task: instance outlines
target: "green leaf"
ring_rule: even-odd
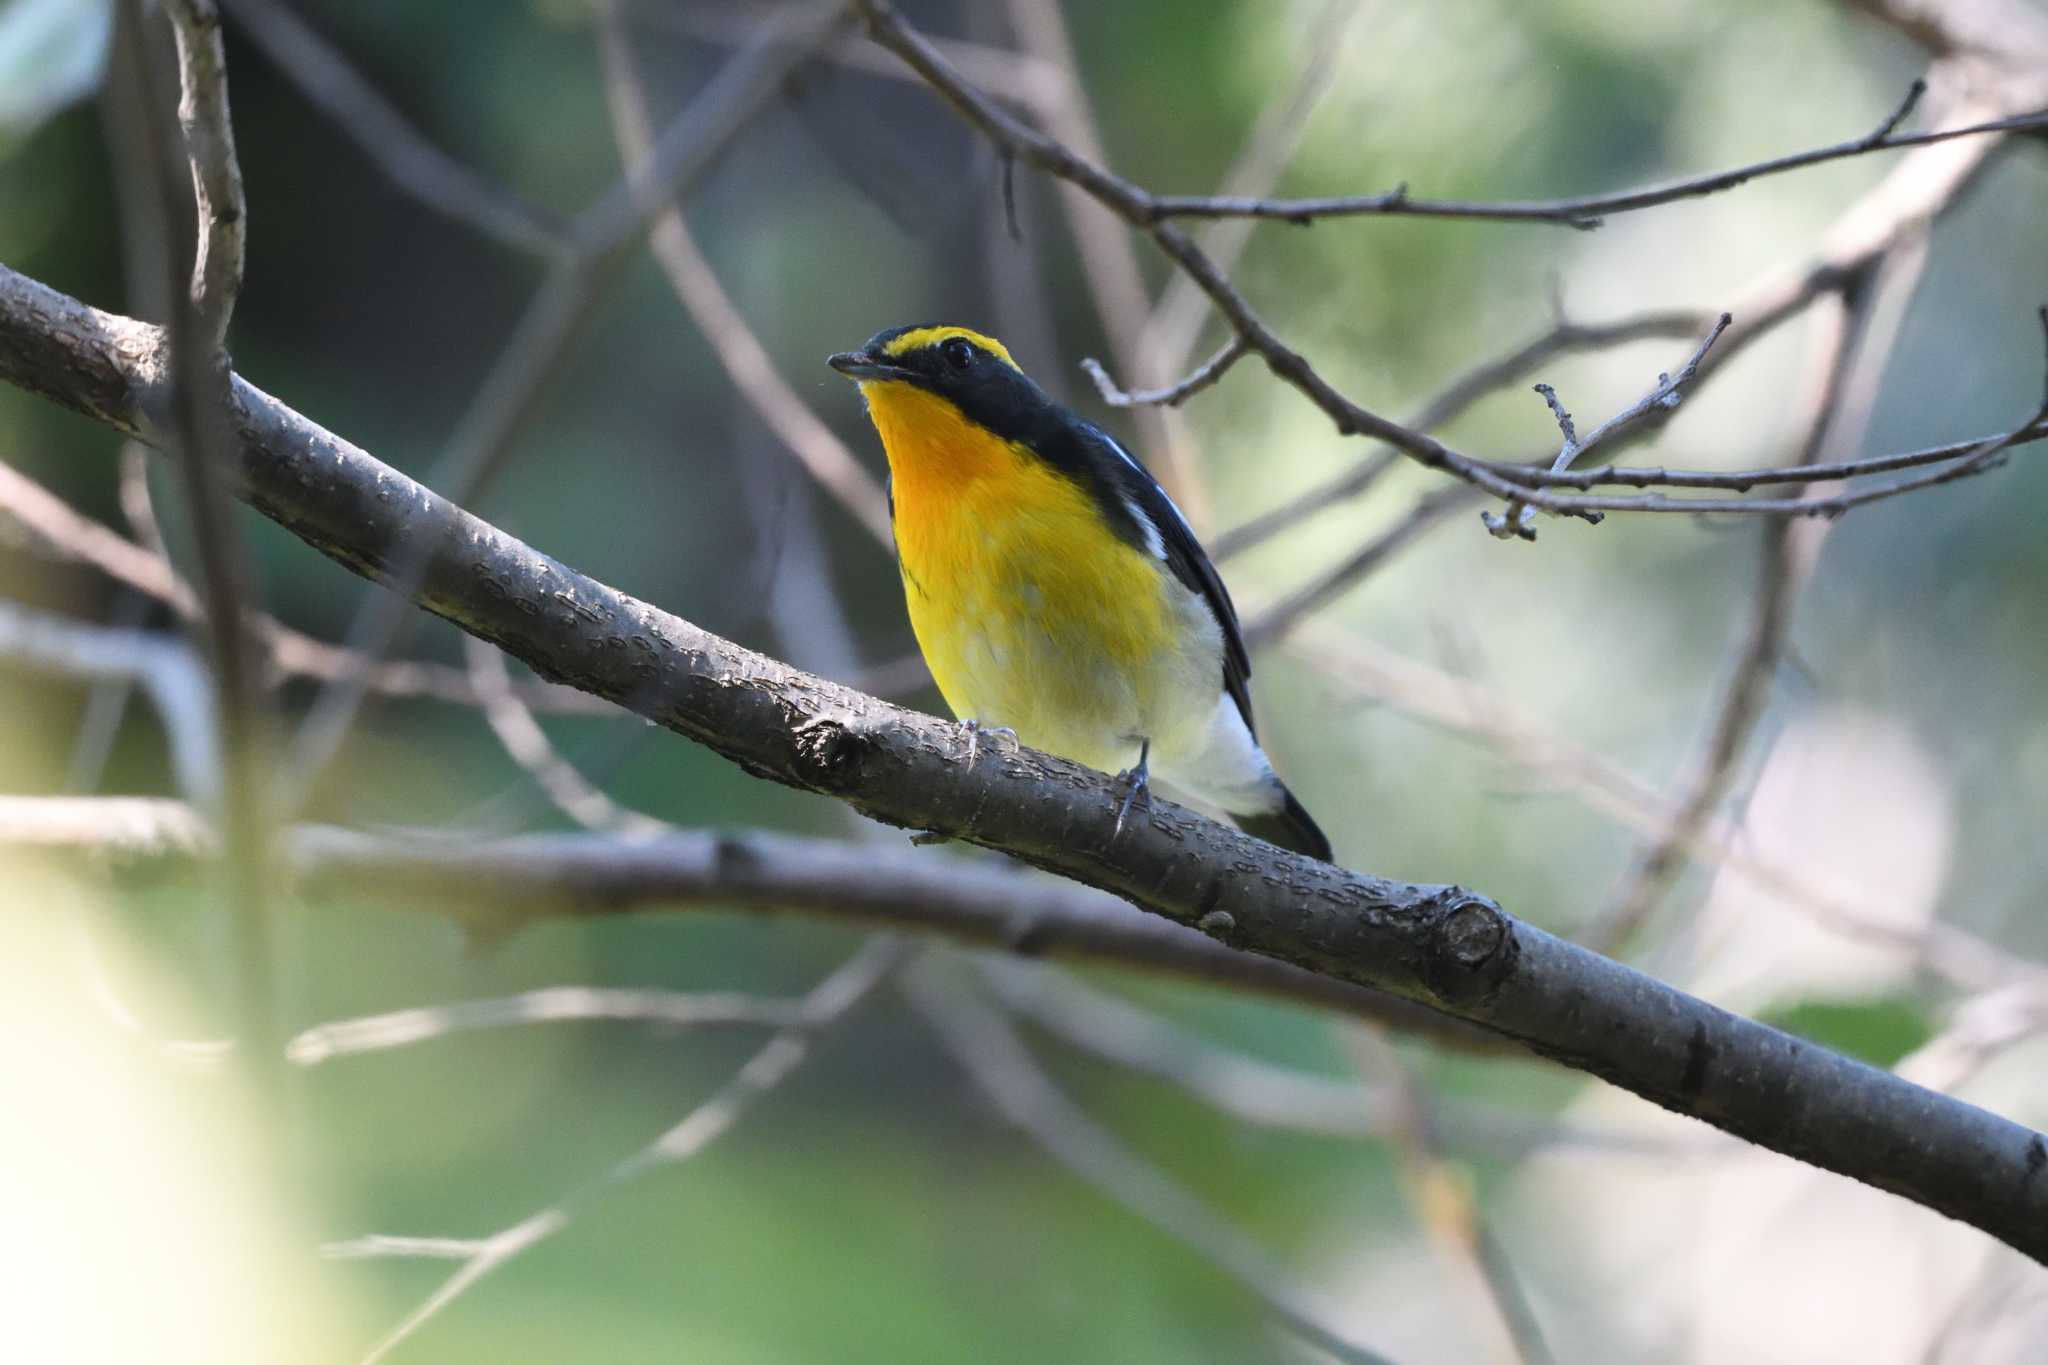
[[[1908,997],[1879,997],[1852,1001],[1813,1000],[1765,1013],[1760,1018],[1768,1024],[1878,1066],[1889,1068],[1933,1037],[1934,1027],[1921,1003]]]

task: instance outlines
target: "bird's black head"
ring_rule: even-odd
[[[991,337],[961,326],[917,324],[884,330],[870,339],[861,350],[831,355],[827,364],[866,387],[877,384],[906,383],[947,398],[972,420],[1004,438],[1027,441],[1065,414],[1016,364],[1003,344]]]

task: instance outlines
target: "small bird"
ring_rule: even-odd
[[[930,671],[950,708],[979,735],[999,734],[1127,779],[1119,820],[1146,791],[1149,773],[1220,809],[1247,832],[1285,848],[1328,861],[1331,845],[1279,778],[1256,741],[1248,685],[1250,665],[1229,593],[1176,506],[1143,467],[1107,433],[1057,403],[1021,370],[1001,342],[965,327],[924,324],[882,330],[857,351],[834,354],[827,363],[858,384],[888,456],[893,533],[911,622]]]

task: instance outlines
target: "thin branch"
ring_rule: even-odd
[[[1143,820],[1117,821],[1123,783],[1037,751],[970,756],[963,728],[910,713],[767,659],[558,564],[460,509],[237,378],[232,385],[240,490],[260,511],[357,572],[387,580],[404,546],[435,547],[408,596],[537,669],[611,698],[764,777],[835,798],[884,821],[1006,851],[1227,941],[1347,981],[1426,1001],[1745,1138],[1924,1202],[2048,1261],[2048,1181],[2027,1174],[2048,1164],[2048,1140],[2028,1129],[1714,1007],[1508,916],[1487,898],[1460,888],[1385,881],[1284,852],[1155,796]],[[94,310],[0,266],[0,378],[132,431],[158,365],[159,332]]]
[[[115,860],[200,857],[215,847],[216,839],[204,816],[189,803],[159,798],[131,797],[36,797],[0,796],[0,845],[18,848],[72,849]]]
[[[330,43],[279,0],[219,0],[241,29],[312,105],[395,186],[432,211],[514,249],[548,260],[568,250],[566,227],[557,216],[460,163],[432,143]]]
[[[1392,1120],[1386,1088],[1279,1066],[1211,1042],[1159,1015],[1048,965],[984,953],[975,963],[986,985],[1006,1010],[1060,1041],[1111,1064],[1172,1084],[1212,1108],[1248,1123],[1329,1138],[1366,1139],[1385,1138]],[[1604,1153],[1668,1158],[1681,1149],[1662,1139],[1616,1127],[1592,1125],[1557,1116],[1531,1114],[1481,1101],[1442,1101],[1439,1115],[1447,1141],[1508,1159],[1565,1146]],[[1725,1153],[1740,1148],[1718,1140],[1712,1145]]]
[[[90,690],[66,762],[63,790],[68,795],[89,795],[99,787],[141,677],[137,674],[125,674],[97,678]],[[109,628],[116,631],[133,632],[144,630],[151,610],[148,599],[126,591],[118,596]],[[189,798],[198,799],[192,790],[181,788]]]
[[[1929,1087],[1951,1092],[1964,1084],[1995,1057],[2010,1048],[2048,1032],[2048,984],[2036,981],[2008,986],[1974,996],[1955,1007],[1941,1031],[1900,1061],[1896,1069],[1903,1075]]]
[[[1269,193],[1293,157],[1317,107],[1333,81],[1360,18],[1368,10],[1356,0],[1317,0],[1316,12],[1304,27],[1289,68],[1294,72],[1292,82],[1265,106],[1224,175],[1219,193],[1228,196],[1260,196]],[[1164,285],[1139,337],[1141,353],[1154,358],[1160,372],[1172,373],[1187,363],[1208,313],[1207,302],[1186,276],[1175,272]],[[1200,244],[1224,272],[1234,269],[1257,224],[1247,218],[1214,221],[1201,233]]]
[[[1740,760],[1764,712],[1789,635],[1793,609],[1817,559],[1826,524],[1786,519],[1765,524],[1761,535],[1758,584],[1729,675],[1709,725],[1707,738],[1678,786],[1672,825],[1638,852],[1621,885],[1581,939],[1610,955],[1619,955],[1672,886],[1685,866],[1685,847],[1725,800]],[[1829,445],[1860,440],[1904,309],[1927,253],[1924,236],[1916,247],[1901,249],[1908,262],[1892,325],[1883,343],[1873,345],[1867,320],[1872,294],[1883,284],[1898,285],[1897,272],[1878,267],[1878,286],[1867,281],[1831,296],[1815,320],[1799,465],[1814,468]],[[1853,363],[1864,371],[1866,392],[1844,412]]]
[[[299,1066],[314,1066],[340,1057],[401,1047],[465,1032],[565,1021],[621,1021],[672,1028],[709,1026],[800,1027],[803,1022],[801,1003],[726,992],[689,993],[666,990],[616,987],[562,986],[524,992],[516,995],[413,1008],[324,1023],[301,1031],[287,1044],[286,1058]]]
[[[786,381],[692,238],[680,206],[671,203],[654,219],[649,246],[674,292],[733,385],[792,456],[882,547],[893,550],[893,534],[885,489]],[[654,136],[645,90],[619,9],[622,0],[595,0],[602,71],[613,128],[629,174],[640,174],[653,150]]]
[[[153,395],[156,421],[176,457],[199,567],[200,634],[213,676],[221,773],[216,789],[221,830],[220,871],[224,900],[232,915],[241,1009],[239,1033],[256,1065],[268,1068],[276,1037],[270,777],[263,690],[243,612],[255,596],[231,491],[229,440],[225,418],[230,372],[223,342],[241,284],[246,217],[229,113],[219,14],[213,0],[165,0],[163,8],[175,31],[182,152],[155,121],[144,122],[164,222],[178,210],[177,179],[190,175],[198,219],[188,296],[181,298],[176,282],[187,274],[166,244],[160,266],[171,302],[165,342],[165,390]],[[146,67],[141,74],[153,84],[155,73]]]
[[[1049,108],[1065,97],[1069,75],[1055,64],[1036,55],[964,39],[935,37],[932,41],[959,68],[996,97],[1033,111]],[[672,0],[628,0],[626,16],[635,27],[656,28],[692,39],[738,46],[754,38],[763,23],[777,20],[781,10],[816,10],[819,0],[787,0],[779,4],[765,0],[742,8],[676,3]],[[819,60],[845,69],[902,83],[915,83],[920,79],[887,54],[877,51],[852,32],[829,39],[816,53]],[[586,0],[593,10],[620,0]]]
[[[1949,0],[1844,0],[1848,8],[1861,11],[1912,39],[1938,58],[1971,57],[1985,58],[2016,69],[2038,71],[2043,60],[2048,60],[2048,16],[2030,0],[1969,0],[1968,4]]]
[[[1653,839],[1669,838],[1678,814],[1654,787],[1639,781],[1597,753],[1526,718],[1511,699],[1464,679],[1375,648],[1353,635],[1306,620],[1295,626],[1290,645],[1316,662],[1321,676],[1370,700],[1392,702],[1419,719],[1471,737],[1540,778],[1578,795],[1588,806]],[[1863,945],[1891,952],[1961,990],[1980,991],[2042,976],[2044,970],[1953,924],[1938,923],[1909,929],[1863,907],[1851,890],[1816,881],[1812,872],[1758,856],[1726,822],[1711,822],[1685,843],[1687,855],[1730,870],[1756,887],[1780,896],[1822,928]]]
[[[1953,204],[1986,158],[1990,144],[1957,144],[1911,157],[1837,219],[1814,258],[1801,266],[1771,268],[1739,292],[1730,311],[1740,320],[1709,357],[1708,367],[1723,364],[1846,280],[1865,272],[1907,235]],[[1555,353],[1596,348],[1638,339],[1695,333],[1709,321],[1707,315],[1682,312],[1654,313],[1593,327],[1564,322],[1506,357],[1482,364],[1449,386],[1407,425],[1432,431],[1484,395],[1517,380]],[[1781,468],[1731,473],[1611,468],[1554,472],[1543,466],[1485,462],[1488,470],[1520,484],[1584,489],[1607,483],[1747,489],[1759,483],[1792,482],[1891,471],[1960,457],[1980,443],[1973,441],[1919,452],[1809,470]],[[1263,540],[1335,502],[1362,493],[1387,471],[1396,456],[1387,452],[1363,459],[1353,470],[1221,538],[1213,547],[1221,557]]]
[[[999,1113],[1043,1151],[1113,1201],[1178,1240],[1255,1294],[1281,1323],[1320,1350],[1357,1365],[1388,1365],[1383,1357],[1356,1343],[1331,1323],[1337,1315],[1296,1286],[1265,1251],[1167,1175],[1129,1149],[1065,1095],[1038,1066],[1003,1014],[956,982],[940,976],[928,968],[906,974],[901,986],[957,1063]]]
[[[1193,394],[1216,383],[1248,351],[1241,338],[1233,338],[1182,380],[1166,388],[1128,392],[1119,388],[1100,362],[1091,357],[1081,360],[1081,366],[1093,381],[1103,400],[1111,406],[1123,408],[1138,406],[1160,405],[1176,407]]]
[[[1590,451],[1607,439],[1649,418],[1667,414],[1677,407],[1708,353],[1733,321],[1732,316],[1725,312],[1720,314],[1676,374],[1659,374],[1657,385],[1641,399],[1603,423],[1581,440],[1549,385],[1537,385],[1537,391],[1545,396],[1559,422],[1565,442],[1551,464],[1552,471],[1569,470]]]
[[[585,828],[612,831],[631,837],[647,837],[667,832],[671,827],[665,822],[619,805],[560,756],[527,706],[515,692],[501,652],[471,635],[462,637],[470,676],[486,721],[507,756],[528,773],[556,807]]]
[[[0,600],[0,659],[75,677],[135,683],[145,688],[165,733],[174,783],[201,809],[211,808],[219,799],[222,762],[212,679],[192,649],[180,638],[151,631],[94,626]]]
[[[1466,201],[1411,198],[1405,186],[1378,194],[1294,199],[1183,195],[1151,195],[1151,213],[1158,219],[1181,217],[1253,217],[1306,225],[1320,218],[1371,215],[1547,222],[1585,229],[1600,227],[1605,217],[1718,193],[1764,177],[1877,152],[1924,146],[1960,138],[2048,129],[2048,113],[2032,113],[1982,121],[1944,130],[1902,135],[1892,131],[1924,91],[1924,83],[1915,81],[1905,102],[1871,134],[1828,146],[1627,191],[1539,201]]]
[[[729,1131],[757,1101],[780,1085],[808,1058],[817,1039],[874,992],[905,960],[909,951],[895,940],[879,937],[870,940],[808,993],[799,1007],[799,1023],[778,1033],[721,1088],[642,1149],[568,1192],[554,1203],[482,1239],[415,1238],[380,1235],[332,1245],[325,1250],[334,1257],[416,1257],[457,1260],[460,1268],[367,1352],[362,1365],[375,1365],[486,1276],[565,1228],[594,1198],[659,1169],[687,1162]]]
[[[1657,384],[1649,393],[1581,438],[1570,415],[1550,384],[1538,383],[1534,387],[1554,415],[1564,441],[1549,466],[1552,472],[1568,471],[1590,451],[1614,435],[1648,423],[1649,419],[1665,420],[1677,407],[1708,353],[1734,320],[1726,311],[1720,314],[1677,374],[1659,373]],[[1504,514],[1483,513],[1482,520],[1496,537],[1534,539],[1526,504],[1512,502]],[[1598,522],[1599,514],[1579,512],[1585,519]]]
[[[1660,467],[1609,467],[1587,470],[1554,470],[1538,466],[1495,463],[1489,466],[1510,479],[1526,481],[1528,485],[1579,488],[1613,486],[1698,488],[1746,491],[1760,485],[1830,482],[1957,461],[1972,455],[1989,441],[2007,438],[1994,435],[1901,453],[1801,466],[1795,464],[1730,471],[1677,470]],[[2007,445],[2016,447],[2048,439],[2048,423],[2034,422],[2011,434]]]
[[[1709,322],[1708,315],[1684,309],[1643,313],[1606,323],[1584,324],[1560,319],[1549,330],[1499,357],[1485,361],[1453,380],[1423,405],[1405,424],[1419,431],[1432,431],[1457,418],[1486,396],[1517,381],[1554,356],[1604,349],[1640,340],[1694,335]],[[1399,458],[1398,452],[1386,451],[1363,459],[1353,469],[1218,537],[1211,548],[1219,559],[1235,555],[1288,529],[1315,514],[1361,494],[1377,483]],[[1505,475],[1524,466],[1496,464],[1492,467]]]
[[[437,835],[409,838],[369,836],[326,827],[302,826],[291,832],[286,852],[295,890],[313,899],[338,892],[389,900],[401,908],[450,916],[475,934],[499,938],[551,916],[618,914],[654,909],[748,910],[797,913],[837,922],[904,930],[1041,959],[1113,966],[1350,1014],[1463,1051],[1523,1056],[1514,1044],[1430,1008],[1229,948],[1190,928],[1139,912],[1110,895],[997,862],[948,859],[848,840],[679,829],[651,840],[580,834],[528,835],[493,840]],[[117,862],[193,858],[211,848],[211,833],[184,803],[144,798],[0,798],[0,846],[69,848]]]
[[[1427,468],[1443,471],[1507,501],[1572,516],[1607,510],[1672,510],[1650,502],[1610,506],[1595,498],[1521,489],[1480,462],[1432,437],[1380,416],[1339,392],[1305,357],[1285,344],[1191,238],[1156,212],[1160,198],[1105,169],[1100,163],[1023,124],[972,87],[884,0],[854,0],[873,40],[897,54],[941,97],[992,142],[1086,193],[1142,231],[1209,297],[1234,330],[1280,380],[1299,391],[1330,418],[1341,434],[1366,436],[1390,444]],[[1895,230],[1917,214],[1937,213],[1981,164],[1996,138],[1984,137],[1928,174],[1915,174],[1903,185],[1897,172],[1870,199]],[[1810,271],[1789,281],[1771,280],[1760,290],[1770,304],[1751,320],[1752,329],[1767,329],[1808,302],[1819,285]],[[1816,268],[1845,269],[1844,257],[1874,251],[1875,243],[1848,235],[1867,229],[1861,215],[1839,222]],[[1783,515],[1767,505],[1730,502],[1682,510]],[[1944,141],[1959,133],[1889,140],[1899,145]],[[2048,114],[2026,117],[2048,126]],[[1993,120],[1996,129],[2005,130],[2009,120]]]
[[[1529,504],[1571,514],[1620,511],[1673,514],[1741,514],[1766,517],[1838,517],[1851,509],[1982,474],[2000,466],[2009,449],[2048,438],[2048,406],[2036,409],[2010,431],[1961,448],[1943,447],[1945,467],[1880,485],[1867,485],[1824,498],[1674,498],[1658,492],[1635,496],[1585,495],[1562,499],[1531,489],[1525,497]],[[1894,468],[1921,467],[1935,462],[1926,451],[1847,463],[1854,465]],[[1775,477],[1771,482],[1794,482]]]
[[[1356,1028],[1346,1031],[1346,1040],[1366,1073],[1383,1075],[1393,1118],[1389,1125],[1396,1167],[1414,1217],[1449,1269],[1472,1284],[1510,1357],[1520,1365],[1547,1365],[1554,1359],[1521,1284],[1521,1279],[1485,1220],[1471,1189],[1471,1177],[1447,1158],[1437,1130],[1432,1101],[1413,1071],[1386,1040],[1369,1030]]]
[[[1245,629],[1246,646],[1256,651],[1277,643],[1304,618],[1326,606],[1433,527],[1474,504],[1482,495],[1468,486],[1454,483],[1439,487],[1419,498],[1406,514],[1346,558],[1261,612]]]
[[[189,585],[177,575],[157,544],[139,545],[71,507],[66,501],[0,460],[0,513],[17,521],[61,557],[87,565],[119,583],[166,605],[183,620],[203,620],[203,613]],[[295,630],[262,611],[247,610],[243,615],[251,632],[267,651],[269,672],[280,677],[328,681],[361,674],[372,691],[385,697],[427,699],[472,706],[481,704],[466,670],[437,662],[403,660],[371,662],[346,650]],[[574,689],[547,682],[514,683],[514,695],[530,710],[559,714],[619,715],[617,706]],[[153,535],[153,514],[134,495],[143,486],[132,477],[128,451],[146,449],[132,442],[123,452],[122,502],[139,533]]]
[[[246,229],[246,206],[229,111],[225,65],[217,0],[163,0],[162,8],[173,28],[180,72],[179,116],[200,225],[190,283],[190,302],[197,315],[195,350],[208,356],[221,350],[243,278]]]
[[[1156,357],[1144,348],[1144,323],[1150,312],[1149,292],[1132,239],[1083,187],[1062,183],[1057,192],[1079,255],[1090,301],[1119,371],[1141,384],[1164,383],[1169,375],[1153,371]],[[1104,145],[1085,89],[1060,0],[1005,0],[1003,9],[1025,54],[1062,74],[1056,96],[1031,108],[1030,114],[1047,135],[1099,162],[1105,157]],[[1199,530],[1209,519],[1208,497],[1195,456],[1193,437],[1185,421],[1171,409],[1147,405],[1136,410],[1139,444],[1167,489]],[[1013,163],[1023,149],[998,143],[998,154]]]
[[[639,173],[626,176],[580,215],[571,226],[571,253],[556,262],[511,333],[436,464],[431,481],[453,503],[470,502],[488,486],[505,460],[516,431],[537,405],[597,298],[601,286],[631,245],[675,198],[700,177],[761,110],[779,96],[784,80],[838,25],[838,11],[827,9],[766,27],[708,83],[668,126]],[[350,677],[324,688],[299,728],[289,759],[285,810],[296,809],[339,746],[368,688],[361,677]],[[407,619],[406,592],[443,547],[423,541],[409,546],[391,580],[399,591],[368,595],[345,641],[351,651],[372,663],[386,655]]]

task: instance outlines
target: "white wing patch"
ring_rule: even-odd
[[[1127,497],[1122,500],[1126,510],[1143,534],[1146,549],[1154,558],[1163,562],[1167,559],[1167,551],[1161,531],[1155,523],[1133,499]]]
[[[1188,539],[1193,540],[1193,534],[1184,515],[1165,491],[1134,456],[1110,435],[1098,427],[1095,431],[1107,446],[1130,467],[1155,488],[1161,500],[1179,524],[1179,528]],[[1161,530],[1132,498],[1123,499],[1126,509],[1143,532],[1147,549],[1154,557],[1164,561],[1167,554]]]

